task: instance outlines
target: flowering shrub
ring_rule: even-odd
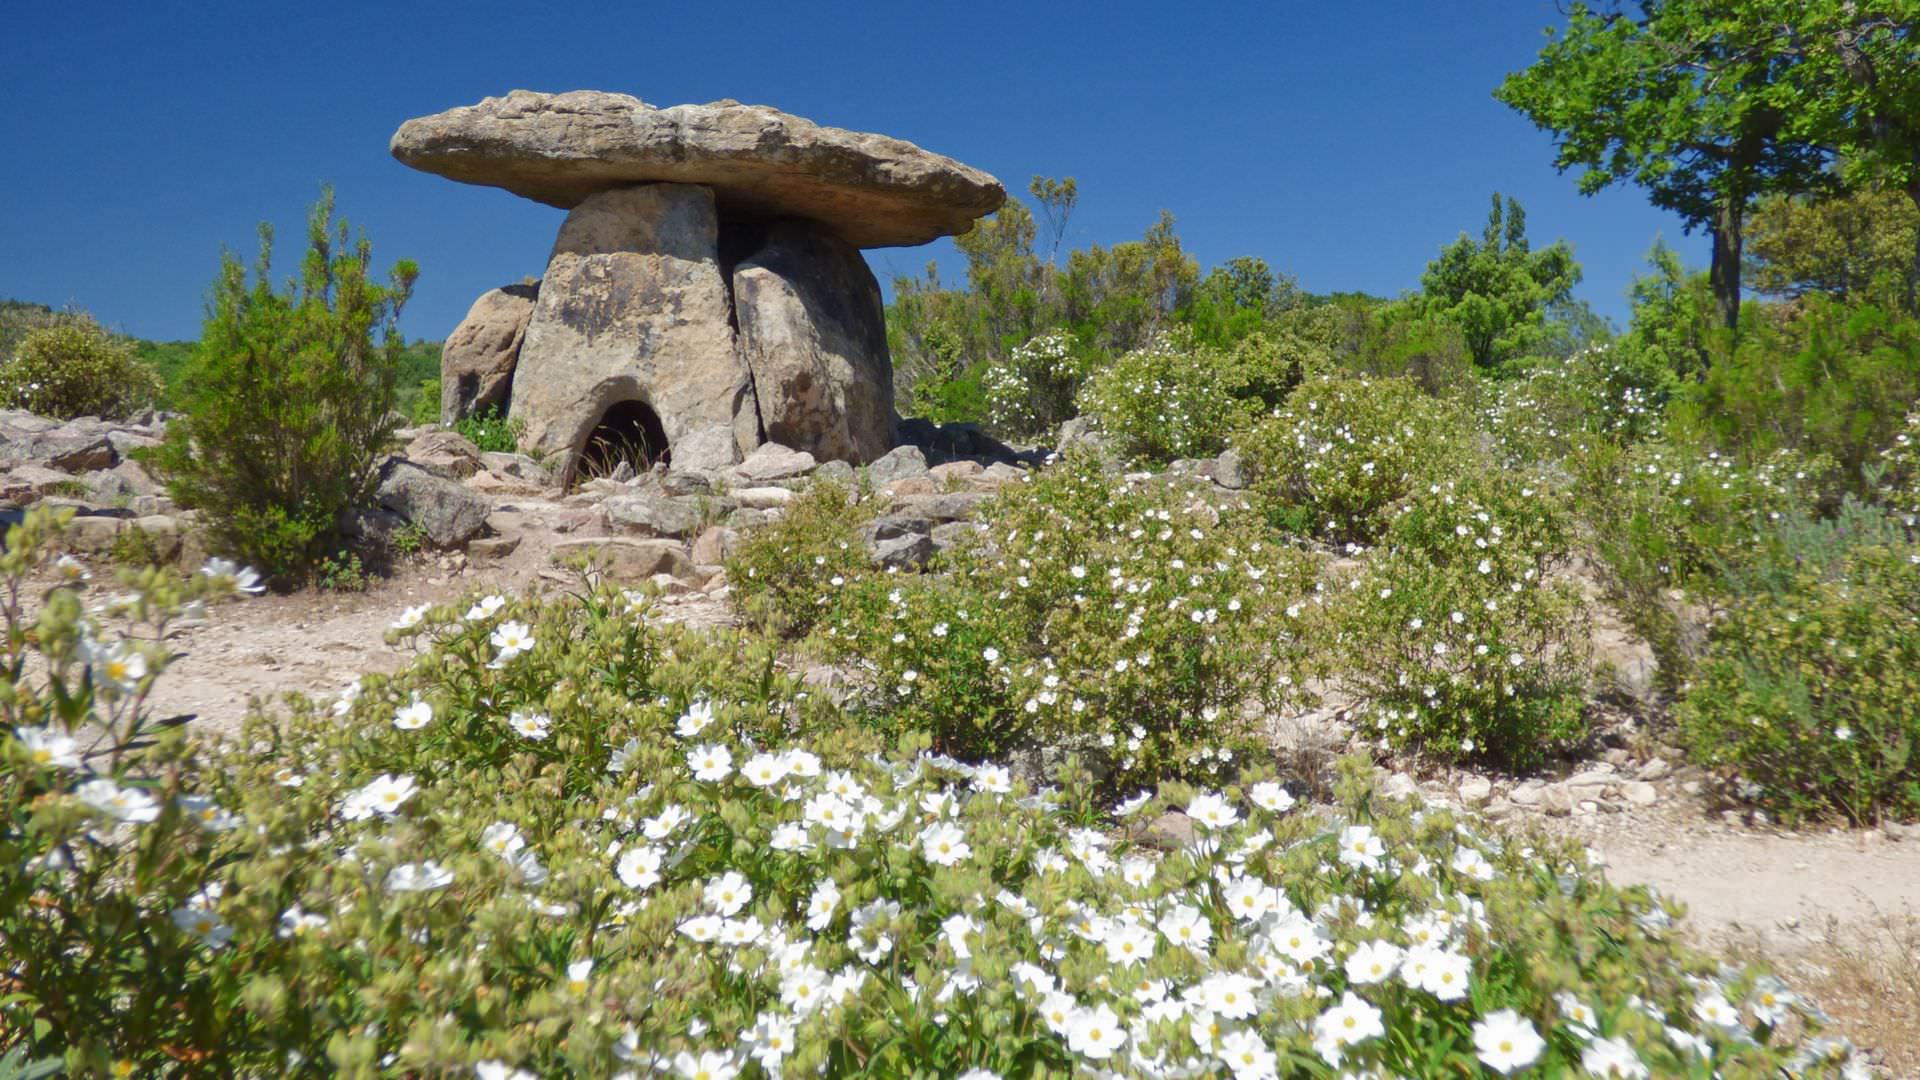
[[[861,665],[871,680],[872,710],[889,729],[927,731],[941,751],[969,757],[1062,744],[1094,753],[1127,782],[1223,766],[1250,732],[1242,707],[1273,709],[1300,700],[1315,664],[1308,631],[1318,607],[1313,559],[1264,539],[1249,515],[1223,512],[1175,483],[1116,481],[1089,459],[1074,457],[1003,493],[986,510],[982,544],[957,552],[946,575],[882,575],[848,586],[822,636],[838,654]]]
[[[1346,659],[1342,677],[1368,707],[1362,722],[1389,745],[1414,747],[1444,758],[1480,758],[1512,766],[1534,765],[1545,754],[1567,747],[1584,734],[1583,698],[1589,663],[1589,638],[1577,587],[1552,575],[1568,561],[1571,522],[1556,497],[1503,473],[1428,488],[1399,507],[1382,542],[1334,608],[1337,647]]]
[[[1718,967],[1682,947],[1667,910],[1643,890],[1616,891],[1560,843],[1505,844],[1448,814],[1378,797],[1354,764],[1328,809],[1298,807],[1278,778],[1254,769],[1217,788],[1147,791],[1102,816],[1079,789],[1027,790],[1000,768],[931,755],[917,736],[881,753],[740,642],[704,641],[640,622],[631,597],[605,590],[548,604],[494,597],[406,614],[394,634],[424,647],[409,671],[365,679],[333,706],[251,717],[239,745],[200,761],[182,738],[83,757],[64,732],[17,715],[1,740],[9,817],[0,881],[6,953],[5,1042],[63,1057],[71,1072],[278,1075],[907,1075],[1019,1076],[1086,1071],[1138,1076],[1450,1075],[1489,1070],[1645,1075],[1832,1073],[1849,1067],[1846,1044],[1814,1034],[1820,1017],[1764,973]],[[1191,841],[1158,842],[1138,823],[1177,807],[1194,823]]]
[[[1278,526],[1333,542],[1370,543],[1385,529],[1390,506],[1436,477],[1456,474],[1476,456],[1467,416],[1455,405],[1429,397],[1405,379],[1320,376],[1307,379],[1288,397],[1282,409],[1239,437],[1261,510]]]
[[[112,335],[90,316],[63,317],[24,336],[13,356],[0,364],[0,407],[20,409],[60,420],[89,415],[118,420],[156,401],[161,391],[161,380],[152,367],[137,358],[134,342]]]
[[[1148,346],[1128,352],[1092,375],[1080,393],[1081,412],[1093,418],[1126,457],[1154,462],[1218,455],[1225,447],[1229,436],[1281,402],[1309,366],[1324,366],[1325,352],[1291,335],[1273,339],[1257,333],[1224,350],[1200,346],[1187,335],[1161,337]]]
[[[1034,338],[1013,349],[1005,360],[996,360],[985,369],[982,380],[989,411],[988,422],[994,430],[1010,438],[1050,436],[1061,422],[1072,417],[1075,397],[1088,374],[1089,361],[1069,333],[1054,330]]]
[[[1727,569],[1755,559],[1755,553],[1772,546],[1776,526],[1794,512],[1812,506],[1828,482],[1832,467],[1785,453],[1756,468],[1742,468],[1728,458],[1652,443],[1627,448],[1598,440],[1573,459],[1575,505],[1589,533],[1598,581],[1611,605],[1654,650],[1662,685],[1672,692],[1683,685],[1705,640],[1701,629],[1710,610],[1726,600]]]
[[[1799,819],[1836,810],[1856,823],[1870,823],[1881,817],[1920,817],[1920,715],[1920,547],[1902,544],[1859,548],[1847,555],[1837,574],[1804,573],[1795,590],[1752,597],[1714,629],[1710,645],[1676,714],[1695,759],[1735,771],[1740,790],[1784,818]]]
[[[1676,378],[1657,353],[1600,342],[1563,359],[1543,356],[1510,363],[1491,385],[1491,399],[1482,410],[1481,427],[1492,436],[1505,462],[1526,466],[1558,460],[1597,436],[1625,444],[1652,437],[1658,430]]]
[[[738,608],[749,621],[791,637],[804,636],[822,617],[839,586],[870,571],[869,554],[859,532],[860,523],[871,515],[871,505],[860,502],[849,488],[829,481],[815,482],[788,505],[781,520],[746,533],[727,562],[728,581]]]
[[[1881,465],[1882,497],[1888,506],[1900,514],[1909,528],[1920,527],[1920,411],[1908,415],[1901,430],[1896,433],[1892,442],[1883,453]]]

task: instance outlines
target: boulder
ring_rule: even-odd
[[[650,416],[667,439],[664,454],[682,450],[681,439],[714,424],[729,431],[741,452],[761,441],[750,372],[735,351],[728,289],[718,261],[718,223],[711,191],[682,184],[653,184],[602,191],[579,201],[560,229],[521,347],[509,414],[525,424],[524,446],[560,463],[561,481],[569,480],[592,433],[618,405],[621,417]]]
[[[821,126],[774,109],[731,101],[657,108],[628,95],[591,91],[550,94],[520,91],[403,123],[390,142],[391,153],[411,167],[467,183],[496,186],[553,206],[571,210],[599,193],[639,183],[701,184],[714,190],[729,218],[765,220],[796,217],[822,222],[858,247],[915,245],[967,231],[973,220],[1000,208],[1006,193],[994,177],[901,140]]]
[[[480,296],[444,344],[441,359],[441,421],[448,424],[494,408],[504,415],[509,405],[513,375],[540,286],[536,283],[501,286]]]
[[[512,554],[520,545],[522,538],[517,535],[504,535],[492,537],[477,538],[469,542],[466,551],[469,559],[477,563],[492,562],[500,562]]]
[[[710,474],[718,473],[730,468],[742,460],[742,451],[740,442],[731,426],[714,423],[696,426],[672,446],[672,465],[675,471]]]
[[[457,432],[441,430],[427,432],[415,438],[407,447],[405,455],[408,460],[434,474],[450,480],[462,480],[481,472],[484,466],[479,447]]]
[[[975,522],[947,522],[935,526],[931,532],[931,539],[936,551],[945,551],[963,544],[971,537],[981,532],[984,527]]]
[[[767,443],[758,447],[741,462],[730,470],[728,475],[737,481],[763,483],[800,477],[814,471],[817,463],[814,455],[804,450],[796,450],[777,443]]]
[[[699,530],[705,516],[699,497],[676,497],[643,493],[609,498],[601,505],[612,527],[646,536],[681,538],[690,537]]]
[[[993,497],[986,492],[966,491],[940,494],[907,496],[896,501],[895,512],[929,519],[937,523],[960,521],[971,519],[981,504]]]
[[[484,530],[491,505],[488,500],[403,458],[390,457],[381,465],[375,498],[380,506],[399,514],[423,530],[432,544],[442,548],[459,546]]]
[[[650,580],[655,574],[664,573],[683,579],[692,576],[694,567],[683,545],[673,540],[607,537],[563,540],[553,546],[551,558],[555,565],[564,566],[585,559],[590,567],[619,582],[634,584]]]
[[[929,472],[936,484],[945,487],[969,481],[981,476],[985,471],[979,462],[968,459],[946,463],[933,467]]]
[[[929,468],[925,454],[917,445],[903,445],[894,448],[867,465],[870,480],[877,487],[891,483],[895,481],[928,474]]]
[[[1250,478],[1242,452],[1235,448],[1228,448],[1214,459],[1212,474],[1212,479],[1222,487],[1235,490],[1243,489],[1249,486]]]
[[[697,565],[715,565],[723,563],[732,555],[740,537],[736,530],[722,526],[711,526],[702,532],[692,545],[691,556]]]
[[[894,414],[892,372],[884,322],[884,306],[879,285],[858,250],[818,223],[788,220],[769,227],[765,243],[734,270],[733,284],[739,348],[752,373],[760,417],[767,440],[808,451],[817,459],[868,462],[886,453],[893,445]]]
[[[36,432],[19,431],[0,433],[0,459],[36,464],[71,474],[112,468],[118,460],[118,455],[107,434],[76,425],[72,427],[60,426]]]
[[[764,510],[784,507],[794,499],[794,493],[791,489],[780,487],[755,487],[736,490],[729,493],[739,506],[747,509]]]
[[[479,457],[486,470],[500,476],[509,477],[540,485],[550,482],[551,478],[545,466],[528,455],[516,453],[482,451]]]
[[[884,569],[917,570],[926,564],[934,552],[934,545],[930,536],[924,533],[897,536],[874,541],[869,547],[874,564]]]

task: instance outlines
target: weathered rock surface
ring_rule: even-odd
[[[691,537],[698,532],[706,515],[699,496],[683,497],[662,496],[642,493],[610,498],[602,505],[611,526],[647,536],[682,538]]]
[[[763,483],[800,477],[812,472],[817,464],[815,456],[804,450],[797,450],[773,441],[758,447],[740,463],[729,471],[728,476],[736,482]]]
[[[599,192],[580,201],[561,228],[529,322],[516,371],[510,415],[526,423],[523,445],[561,462],[562,479],[570,474],[595,427],[616,404],[640,401],[658,416],[671,451],[683,437],[708,424],[726,428],[742,452],[761,441],[749,370],[734,349],[727,284],[718,263],[718,225],[711,191],[682,184],[654,184]]]
[[[482,532],[492,508],[488,500],[403,458],[390,457],[381,465],[375,498],[380,506],[399,514],[422,529],[431,543],[439,547],[455,547]]]
[[[868,464],[869,478],[876,487],[888,484],[898,480],[925,475],[929,472],[926,456],[918,446],[904,445],[895,448]]]
[[[477,299],[443,346],[441,365],[441,421],[449,424],[492,408],[507,412],[512,380],[525,333],[537,299],[538,283],[509,285],[490,290]]]
[[[481,472],[484,466],[480,450],[472,441],[454,431],[431,431],[417,437],[407,446],[406,455],[408,460],[441,477],[452,480],[462,480]]]
[[[857,247],[914,245],[966,231],[974,219],[997,210],[1006,194],[994,177],[898,139],[825,127],[768,107],[730,101],[656,108],[628,95],[591,91],[551,94],[517,90],[505,96],[405,122],[391,139],[392,155],[409,166],[466,183],[496,186],[553,206],[572,209],[598,193],[636,183],[668,182],[712,187],[729,218],[768,220],[796,216],[824,222]]]
[[[887,346],[881,289],[858,250],[818,223],[786,220],[769,228],[765,244],[734,269],[733,286],[739,349],[751,371],[766,439],[809,452],[817,459],[867,463],[893,447],[894,414],[892,368]]]
[[[554,565],[569,565],[584,558],[590,566],[617,581],[631,584],[650,580],[656,574],[665,573],[681,579],[690,577],[695,569],[684,546],[673,540],[607,537],[574,539],[560,542],[553,547],[551,558]]]

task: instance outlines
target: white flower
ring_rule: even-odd
[[[1458,1000],[1467,993],[1470,981],[1471,961],[1465,954],[1422,947],[1411,950],[1403,960],[1402,977],[1408,983],[1433,994],[1442,1001]]]
[[[1712,1026],[1730,1030],[1740,1025],[1739,1013],[1719,993],[1712,993],[1697,999],[1693,1006],[1693,1013],[1703,1022]]]
[[[971,781],[972,787],[977,791],[1003,794],[1012,792],[1011,774],[1005,767],[984,765],[974,770]]]
[[[1001,656],[1000,651],[996,648],[992,647],[988,647],[982,650],[982,657],[986,660],[989,665],[997,664]]]
[[[80,785],[73,793],[81,800],[123,822],[146,823],[156,819],[160,811],[160,804],[145,791],[119,787],[112,779],[99,778]]]
[[[1255,805],[1274,813],[1283,813],[1290,809],[1296,802],[1280,783],[1270,782],[1254,783],[1249,792],[1249,797]]]
[[[1182,946],[1204,954],[1211,939],[1211,925],[1199,909],[1187,904],[1179,904],[1162,916],[1156,926],[1171,944]]]
[[[1143,791],[1117,805],[1114,810],[1115,815],[1122,818],[1129,817],[1136,813],[1153,798],[1153,791]]]
[[[678,931],[695,942],[706,943],[718,940],[722,927],[722,919],[717,915],[701,915],[686,920],[679,924]]]
[[[1403,953],[1399,948],[1387,941],[1377,940],[1361,944],[1346,958],[1345,969],[1349,982],[1361,985],[1377,983],[1389,978],[1398,968],[1403,958]]]
[[[1228,1066],[1238,1080],[1274,1077],[1276,1073],[1277,1058],[1257,1033],[1249,1029],[1241,1029],[1224,1036],[1215,1050],[1216,1056]]]
[[[498,595],[489,595],[482,598],[470,607],[463,618],[468,621],[477,621],[490,618],[497,614],[505,605],[505,597]]]
[[[788,766],[785,756],[762,752],[754,755],[743,766],[741,771],[744,778],[755,787],[769,787],[785,779],[788,774]]]
[[[416,730],[422,728],[433,719],[433,709],[431,704],[416,697],[410,704],[397,710],[392,722],[395,727],[402,730]]]
[[[211,909],[197,904],[190,904],[171,911],[171,918],[178,929],[193,936],[209,949],[217,950],[225,946],[233,936],[232,928],[227,924]]]
[[[130,642],[122,641],[110,646],[92,644],[85,648],[85,656],[96,680],[122,692],[131,692],[148,673],[147,658]]]
[[[324,929],[327,925],[327,921],[324,917],[307,912],[297,904],[290,907],[282,913],[276,936],[282,939],[289,939],[302,936],[315,931]]]
[[[1144,925],[1121,922],[1109,928],[1104,941],[1105,952],[1109,962],[1123,966],[1131,966],[1151,958],[1154,947],[1155,937],[1152,931]]]
[[[431,608],[431,604],[423,604],[405,609],[392,625],[394,630],[408,630],[418,625],[424,618]]]
[[[660,871],[665,853],[659,848],[649,845],[627,849],[621,854],[616,864],[616,874],[627,887],[645,890],[660,881]]]
[[[718,744],[710,744],[695,749],[687,755],[688,766],[698,780],[716,782],[723,780],[731,773],[732,757],[726,747]]]
[[[839,902],[841,895],[835,883],[829,878],[815,887],[808,902],[806,922],[807,927],[816,932],[822,931],[829,925]]]
[[[343,801],[340,813],[345,820],[360,820],[377,813],[387,816],[393,815],[416,791],[415,780],[410,776],[395,777],[388,774],[383,774]]]
[[[497,822],[488,826],[481,835],[481,845],[503,858],[509,857],[526,845],[524,839],[515,825],[507,822]]]
[[[969,857],[972,849],[965,839],[966,834],[962,828],[949,822],[943,822],[928,827],[919,835],[924,857],[929,861],[941,866],[953,866]]]
[[[546,714],[527,714],[516,711],[511,713],[508,722],[509,727],[524,738],[537,741],[546,739],[549,733],[550,719]]]
[[[776,827],[770,837],[769,846],[774,851],[807,851],[813,849],[812,841],[805,827],[798,823],[788,822]]]
[[[509,621],[498,627],[491,636],[490,641],[499,651],[497,662],[504,663],[531,649],[534,644],[534,639],[529,628],[525,624],[515,621]]]
[[[55,561],[54,568],[56,574],[64,583],[78,583],[90,580],[91,576],[85,565],[71,555],[62,555]]]
[[[1626,1080],[1642,1080],[1649,1076],[1649,1070],[1641,1061],[1631,1043],[1624,1039],[1612,1038],[1597,1038],[1582,1052],[1581,1067],[1588,1075]]]
[[[584,994],[588,988],[589,984],[588,980],[594,966],[593,960],[589,958],[573,962],[567,968],[566,981],[567,989],[574,994]]]
[[[792,1019],[764,1013],[758,1019],[755,1025],[745,1036],[750,1048],[750,1054],[772,1076],[779,1075],[781,1062],[792,1047],[796,1026]]]
[[[250,567],[241,567],[232,561],[219,558],[210,558],[200,571],[204,576],[216,581],[228,580],[236,591],[253,595],[259,595],[265,591],[265,587],[256,571]]]
[[[703,698],[694,701],[676,722],[676,734],[683,738],[690,738],[698,734],[714,720],[714,709],[710,702]]]
[[[1511,1009],[1502,1009],[1473,1024],[1473,1034],[1477,1055],[1484,1064],[1504,1075],[1525,1067],[1537,1060],[1545,1046],[1544,1041],[1530,1022]]]
[[[385,880],[385,886],[389,891],[404,892],[435,890],[451,884],[454,879],[452,871],[444,868],[432,860],[426,860],[419,863],[408,863],[397,865],[390,870]]]
[[[1479,850],[1469,847],[1461,847],[1456,852],[1450,864],[1452,870],[1480,881],[1490,881],[1495,873],[1494,868]]]
[[[1346,991],[1340,1003],[1319,1014],[1314,1023],[1314,1048],[1329,1064],[1338,1066],[1346,1048],[1366,1039],[1383,1035],[1384,1031],[1380,1011],[1350,991]]]
[[[739,912],[753,897],[753,889],[742,875],[735,871],[730,871],[708,882],[704,888],[704,899],[708,906],[724,917],[731,917]]]
[[[1258,984],[1247,976],[1234,973],[1217,973],[1204,979],[1198,987],[1200,998],[1210,1012],[1233,1019],[1248,1019],[1258,1010],[1257,998]]]
[[[1070,1019],[1067,1034],[1069,1049],[1082,1056],[1095,1060],[1104,1060],[1126,1042],[1126,1034],[1118,1018],[1106,1004],[1102,1003],[1091,1009],[1078,1009]]]
[[[30,762],[37,767],[78,768],[81,764],[77,743],[67,735],[56,732],[48,727],[16,727],[14,731],[15,736],[22,745]]]
[[[229,831],[242,824],[242,820],[206,796],[182,795],[175,800],[188,818],[203,827],[213,831]]]
[[[1218,830],[1229,828],[1239,820],[1238,811],[1216,793],[1204,792],[1195,796],[1187,808],[1188,816],[1205,829]]]
[[[496,1060],[488,1060],[477,1063],[474,1067],[476,1080],[537,1080],[535,1075],[525,1070],[515,1069],[506,1063]]]
[[[1386,849],[1370,827],[1361,824],[1343,827],[1340,836],[1339,860],[1347,865],[1369,869],[1377,869]]]
[[[673,1061],[673,1071],[686,1080],[733,1080],[740,1069],[730,1055],[721,1051],[702,1051],[697,1054],[684,1051],[677,1054]]]

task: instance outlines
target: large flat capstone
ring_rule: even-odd
[[[572,209],[594,194],[635,183],[666,182],[703,185],[714,190],[721,215],[729,220],[807,218],[824,223],[857,248],[914,245],[966,231],[974,220],[999,208],[1006,192],[994,177],[901,139],[822,126],[768,107],[725,101],[657,108],[629,95],[592,91],[551,94],[517,90],[507,95],[405,122],[390,140],[393,155],[408,166],[466,183],[495,186],[553,206]]]

